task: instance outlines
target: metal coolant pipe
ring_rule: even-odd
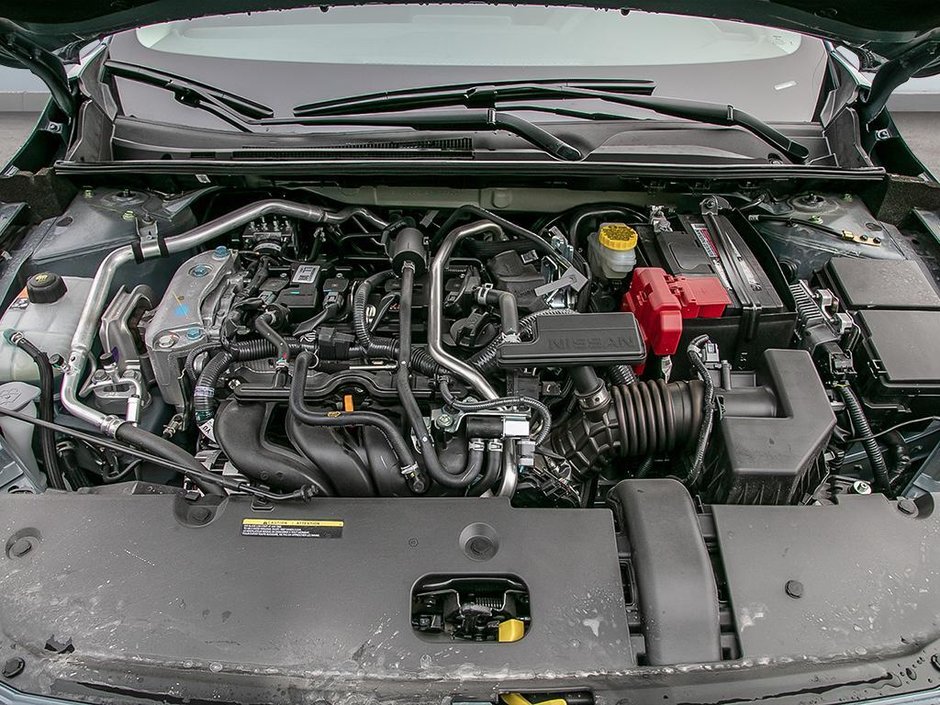
[[[449,232],[442,242],[437,252],[432,259],[430,269],[430,295],[428,313],[428,349],[433,359],[441,365],[469,383],[481,396],[484,400],[493,400],[500,397],[484,376],[470,365],[448,353],[444,348],[442,342],[444,274],[447,262],[459,242],[467,237],[488,233],[500,235],[504,232],[499,225],[487,220],[482,220],[456,228]]]
[[[61,403],[70,414],[92,425],[113,438],[118,427],[125,423],[124,419],[105,414],[82,403],[78,394],[80,380],[85,370],[101,316],[106,306],[114,277],[121,266],[135,260],[135,247],[128,244],[111,252],[100,264],[71,342],[70,354],[63,374],[61,390]],[[362,208],[349,208],[338,211],[330,211],[323,208],[285,200],[268,199],[245,206],[176,236],[165,238],[163,252],[156,239],[138,244],[142,259],[153,259],[164,255],[182,252],[204,244],[234,229],[266,215],[282,215],[316,223],[340,224],[353,217],[358,217],[383,230],[389,224]]]

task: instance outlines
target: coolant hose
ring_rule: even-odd
[[[156,455],[174,463],[191,468],[198,474],[207,472],[206,468],[193,456],[185,450],[166,439],[155,435],[132,424],[125,422],[118,426],[115,433],[115,439],[128,444],[143,451]],[[192,481],[205,495],[223,495],[224,491],[217,485],[193,477]]]
[[[398,369],[396,375],[396,383],[400,399],[411,429],[418,441],[426,470],[431,479],[438,484],[449,489],[463,489],[470,486],[480,474],[483,464],[483,455],[482,444],[472,443],[465,467],[457,473],[453,473],[443,465],[434,445],[411,387],[409,365],[411,358],[411,333],[412,307],[414,288],[414,270],[412,266],[407,265],[402,268],[399,320],[399,336]]]
[[[838,387],[839,393],[853,426],[856,436],[861,443],[869,459],[874,479],[879,489],[883,491],[889,497],[893,496],[887,465],[881,449],[873,433],[860,401],[852,389],[846,385]]]
[[[502,444],[498,441],[490,441],[488,445],[483,473],[478,482],[471,486],[468,493],[471,496],[481,496],[494,488],[499,478],[502,465]]]
[[[480,303],[491,306],[498,305],[500,313],[501,332],[509,339],[517,340],[519,331],[519,314],[517,301],[515,295],[510,292],[481,286],[477,298]]]
[[[305,397],[306,378],[312,359],[311,352],[303,351],[297,357],[289,397],[289,410],[297,420],[310,426],[331,428],[355,426],[373,426],[384,434],[397,458],[403,475],[414,475],[417,471],[417,465],[410,448],[397,427],[385,416],[376,412],[362,411],[321,413],[314,411],[307,407]]]
[[[37,366],[39,374],[40,398],[38,413],[40,420],[54,422],[54,375],[48,356],[17,331],[7,331],[3,334],[9,341],[30,356]],[[49,428],[40,428],[39,435],[44,465],[50,486],[54,489],[66,489],[63,473],[58,461],[54,431]],[[83,484],[80,473],[76,472],[69,480],[72,488],[76,489]]]

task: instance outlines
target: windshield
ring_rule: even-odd
[[[374,5],[273,11],[185,20],[144,27],[113,38],[111,57],[187,76],[259,101],[285,116],[297,104],[367,93],[447,84],[509,80],[642,79],[656,81],[655,95],[732,104],[772,123],[813,121],[826,65],[826,49],[821,41],[782,30],[726,21],[670,15],[573,7],[516,6],[459,3],[436,5]],[[172,121],[217,127],[214,117],[173,106],[172,98],[140,85],[120,85],[125,112],[152,118],[154,110],[173,112]],[[655,118],[648,110],[621,110],[632,116]]]
[[[325,12],[314,8],[173,22],[139,29],[136,35],[143,45],[156,51],[195,56],[268,61],[296,61],[308,63],[391,64],[402,66],[633,66],[673,64],[705,64],[773,59],[794,53],[801,45],[800,35],[780,30],[698,18],[563,7],[465,5],[337,7]]]

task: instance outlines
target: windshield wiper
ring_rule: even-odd
[[[106,75],[123,78],[159,88],[173,93],[176,100],[188,106],[210,112],[241,131],[250,132],[250,124],[272,118],[275,113],[270,107],[231,92],[166,72],[117,61],[107,61],[104,66]]]
[[[660,114],[707,124],[741,127],[751,132],[795,161],[803,162],[810,152],[807,148],[756,117],[731,105],[649,95],[652,83],[629,81],[620,81],[572,82],[524,82],[421,89],[364,95],[303,105],[294,109],[295,116],[302,118],[319,116],[361,115],[406,110],[453,106],[494,109],[507,100],[527,99],[552,100],[564,99],[595,100],[644,109]]]
[[[563,81],[546,79],[544,80],[508,81],[482,84],[472,83],[364,94],[344,98],[319,101],[296,106],[293,110],[295,116],[360,114],[419,108],[444,107],[462,105],[466,107],[495,107],[497,102],[537,96],[542,98],[567,97],[570,90],[595,90],[613,94],[651,95],[656,87],[654,82],[646,80],[579,80]]]
[[[267,120],[263,123],[268,125],[285,124],[348,126],[406,127],[418,130],[489,130],[502,129],[513,133],[546,152],[562,160],[575,161],[582,159],[585,155],[576,147],[520,116],[490,108],[455,111],[433,111],[414,114],[397,114],[329,115]]]

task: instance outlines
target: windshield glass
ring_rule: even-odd
[[[777,29],[701,18],[576,7],[456,3],[428,5],[370,5],[273,11],[201,18],[144,27],[112,38],[111,58],[183,75],[257,100],[286,117],[297,104],[341,98],[359,94],[454,84],[512,80],[643,79],[656,82],[655,95],[731,104],[772,123],[813,121],[827,61],[826,48],[820,40]],[[125,113],[172,122],[226,128],[214,116],[187,109],[150,87],[118,81]],[[645,110],[617,109],[631,117],[663,119]]]
[[[312,63],[389,64],[404,66],[584,66],[690,64],[772,59],[794,53],[800,46],[801,36],[790,32],[729,22],[676,16],[563,7],[462,5],[337,7],[326,12],[313,8],[248,15],[237,15],[168,23],[137,30],[141,44],[157,51],[196,56],[269,61],[296,61]]]

